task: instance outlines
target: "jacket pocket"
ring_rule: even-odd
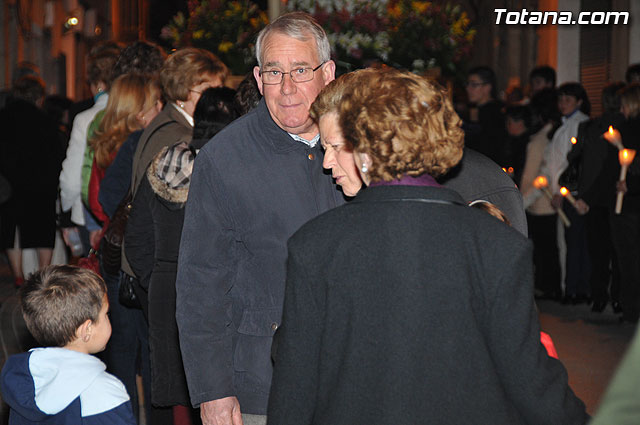
[[[272,372],[271,351],[272,338],[281,320],[281,313],[279,309],[268,309],[266,310],[245,310],[238,328],[238,334],[234,354],[234,367],[236,371],[244,374],[243,380],[247,391],[269,393]]]

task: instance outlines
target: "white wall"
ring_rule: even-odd
[[[576,81],[580,80],[580,25],[558,25],[557,74],[557,86],[565,82]],[[580,0],[558,0],[558,11],[571,11],[576,17],[580,12]]]

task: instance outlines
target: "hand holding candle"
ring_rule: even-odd
[[[534,179],[533,186],[538,189],[541,190],[550,201],[553,197],[548,187],[548,181],[546,177],[541,175]],[[566,227],[570,227],[571,223],[565,213],[559,208],[555,208],[556,211]]]
[[[615,129],[611,126],[610,125],[608,131],[603,134],[603,137],[610,143],[618,148],[618,150],[623,150],[624,148],[621,137],[620,132],[616,129]]]
[[[576,208],[576,201],[575,197],[572,196],[570,192],[567,188],[563,186],[563,187],[560,188],[560,192],[565,199],[575,208]]]
[[[623,149],[619,151],[619,161],[621,166],[620,173],[619,181],[626,181],[626,176],[629,166],[633,161],[635,157],[636,151],[632,149]],[[624,192],[620,191],[617,194],[615,210],[616,215],[621,213],[621,212],[624,195]]]

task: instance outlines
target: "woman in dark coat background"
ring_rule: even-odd
[[[622,321],[637,323],[640,316],[640,256],[640,159],[637,154],[630,167],[625,181],[618,182],[618,189],[625,192],[621,214],[611,214],[611,224],[612,240],[618,263],[621,278],[620,299],[622,306]],[[624,148],[640,150],[640,83],[633,83],[621,91],[621,110],[626,120],[620,125],[620,132]],[[614,163],[615,175],[619,175],[619,163]]]
[[[125,246],[127,258],[131,267],[140,280],[140,285],[148,291],[149,344],[151,359],[151,384],[152,404],[160,406],[189,406],[189,398],[178,338],[178,331],[175,319],[175,286],[179,245],[184,217],[184,208],[188,194],[192,169],[197,151],[225,126],[237,117],[234,107],[234,90],[225,87],[208,89],[203,92],[194,112],[194,129],[191,143],[181,142],[161,150],[151,163],[141,182],[140,187],[134,199],[126,231],[127,241],[133,241]]]
[[[36,248],[39,268],[50,264],[55,240],[56,222],[56,203],[59,173],[64,155],[55,124],[40,106],[44,98],[45,84],[39,77],[28,75],[17,80],[13,89],[13,99],[0,113],[0,127],[3,133],[0,139],[0,173],[11,183],[12,195],[0,208],[0,249],[6,250],[17,286],[23,282],[22,262],[22,250],[26,248]],[[16,232],[19,236],[16,240]]]
[[[459,194],[438,184],[435,178],[457,164],[463,155],[463,131],[446,92],[421,76],[394,70],[363,70],[342,99],[338,112],[346,149],[353,149],[355,162],[368,189],[360,191],[350,203],[329,211],[306,224],[290,239],[283,319],[275,339],[278,343],[268,413],[268,423],[277,425],[404,424],[584,424],[588,419],[584,405],[568,387],[566,371],[560,362],[548,356],[540,341],[540,329],[533,298],[532,245],[519,233],[484,212],[468,207]]]

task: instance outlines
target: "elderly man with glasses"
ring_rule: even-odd
[[[307,14],[295,12],[280,17],[263,30],[257,39],[257,66],[254,74],[263,99],[255,109],[223,130],[199,152],[195,164],[186,210],[180,250],[177,283],[177,320],[183,358],[192,404],[200,407],[204,425],[264,424],[272,373],[270,353],[272,338],[280,323],[284,292],[288,238],[303,224],[312,218],[344,202],[342,196],[322,168],[323,153],[319,141],[318,128],[309,115],[310,106],[324,86],[334,79],[335,65],[330,59],[329,42],[322,28]]]

